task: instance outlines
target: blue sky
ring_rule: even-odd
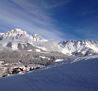
[[[47,38],[52,39],[60,40],[73,39],[91,39],[98,40],[98,0],[0,0],[0,32],[7,31],[11,29],[12,28],[19,27],[25,30],[30,33],[37,33]]]

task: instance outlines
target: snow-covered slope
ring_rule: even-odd
[[[89,60],[84,60],[70,64],[71,63],[66,64],[62,64],[58,65],[55,67],[53,67],[54,65],[41,70],[37,70],[29,73],[30,74],[19,75],[11,77],[4,78],[0,79],[0,91],[98,91],[98,59],[87,59]]]

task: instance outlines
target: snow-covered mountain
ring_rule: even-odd
[[[35,42],[44,42],[48,40],[46,40],[40,36],[36,34],[32,35],[29,34],[25,31],[21,29],[17,28],[16,28],[14,29],[13,29],[10,31],[4,33],[0,33],[0,47],[5,47],[9,48],[13,50],[19,50],[17,49],[24,50],[31,50],[32,48],[32,50],[36,49],[37,51],[40,49],[33,45]]]
[[[22,50],[35,51],[39,52],[43,51],[54,52],[60,52],[64,54],[70,56],[70,55],[74,55],[78,56],[76,55],[82,56],[89,55],[93,55],[98,53],[98,43],[97,41],[89,40],[69,40],[60,42],[48,40],[37,34],[29,34],[25,31],[21,29],[17,28],[16,28],[14,29],[13,29],[10,31],[4,33],[0,33],[0,50],[2,50],[6,48],[9,48],[13,50]]]
[[[59,43],[59,45],[61,48],[61,52],[65,54],[72,55],[84,55],[82,56],[86,55],[84,56],[89,55],[97,54],[98,52],[98,42],[97,41],[89,40],[70,40],[68,41],[64,41]]]
[[[7,40],[12,41],[18,41],[31,43],[35,41],[35,42],[39,42],[48,41],[40,36],[41,35],[35,34],[31,35],[29,34],[25,31],[21,29],[17,28],[13,29],[10,31],[4,33],[0,33],[0,39],[3,40],[1,39],[5,40],[9,41]]]

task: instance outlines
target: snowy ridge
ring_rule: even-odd
[[[83,60],[86,60],[98,58],[98,55],[94,55],[92,56],[88,56],[82,57],[78,57],[72,61],[70,62],[73,63]]]
[[[10,31],[4,33],[0,33],[0,47],[1,47],[0,49],[3,49],[3,47],[9,48],[13,50],[22,50],[35,51],[40,52],[42,50],[48,52],[57,52],[62,53],[69,56],[82,56],[93,55],[98,54],[98,43],[97,41],[89,40],[71,40],[63,41],[58,43],[57,41],[48,40],[37,34],[29,34],[25,31],[19,28],[14,28],[16,29],[13,29]]]
[[[61,49],[62,53],[70,55],[77,55],[75,56],[80,55],[82,56],[83,55],[87,56],[85,55],[92,55],[98,53],[98,42],[97,41],[89,40],[82,40],[84,41],[80,40],[82,41],[72,40],[68,40],[70,41],[64,41],[59,43],[59,45]]]

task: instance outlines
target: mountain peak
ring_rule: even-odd
[[[38,41],[43,42],[47,41],[49,40],[45,39],[41,36],[37,34],[33,34],[32,37],[33,37],[33,41],[40,42]]]
[[[25,31],[20,28],[15,28],[10,31],[6,32],[6,34],[26,34],[26,31]]]

